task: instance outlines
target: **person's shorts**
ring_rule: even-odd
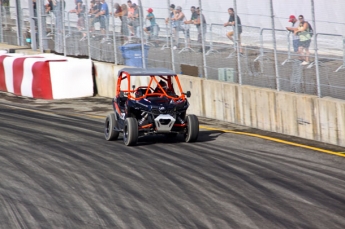
[[[94,24],[98,22],[100,22],[100,17],[92,17],[94,18],[90,18],[91,22],[91,26],[94,27]]]
[[[304,47],[302,48],[308,49],[310,45],[311,41],[311,39],[304,41],[299,41],[299,47]]]
[[[229,31],[229,33],[228,31],[226,35],[229,36],[234,36],[234,31]],[[238,36],[239,42],[241,42],[241,34],[240,32]]]
[[[100,28],[102,29],[106,29],[106,28],[108,24],[108,17],[104,16],[100,16],[100,20],[99,18],[100,22]]]
[[[84,28],[85,26],[85,21],[84,23],[85,19],[84,17],[79,17],[77,22],[77,26],[80,27]]]
[[[299,43],[300,43],[299,39],[295,39],[294,38],[293,43],[294,52],[298,52]]]
[[[135,20],[136,21],[132,21],[128,22],[128,25],[131,26],[135,27],[139,26],[139,21]]]
[[[146,31],[151,31],[151,29],[152,31],[151,26],[147,26],[149,27],[146,27]]]

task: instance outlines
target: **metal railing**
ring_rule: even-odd
[[[326,36],[341,37],[342,39],[343,46],[342,50],[343,54],[342,58],[332,57],[327,57],[328,60],[337,60],[342,61],[342,65],[335,70],[334,72],[337,72],[342,69],[345,69],[345,37],[343,35],[335,34],[320,33],[316,33],[315,36],[315,41],[317,45],[318,37],[319,36],[321,35]],[[308,68],[315,66],[315,60],[308,65]],[[319,59],[319,64],[324,62],[320,60]]]

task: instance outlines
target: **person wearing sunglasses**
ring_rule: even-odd
[[[296,35],[298,34],[300,39],[299,43],[299,47],[298,52],[300,55],[300,60],[304,62],[301,63],[301,65],[308,65],[309,63],[309,54],[310,56],[309,48],[311,41],[310,26],[308,22],[304,20],[304,19],[303,15],[299,15],[298,19],[299,21],[299,27],[294,30],[294,34]],[[304,52],[305,50],[305,54]]]

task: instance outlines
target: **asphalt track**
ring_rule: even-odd
[[[0,104],[0,228],[8,229],[15,228],[91,228],[229,228],[323,228],[345,228],[345,158],[254,137],[223,132],[211,129],[201,131],[199,141],[194,144],[183,143],[182,139],[170,140],[163,137],[144,137],[136,147],[125,147],[121,139],[113,142],[105,141],[103,135],[103,119],[86,111],[74,112],[61,109],[42,110],[25,102],[26,108],[23,109],[23,103],[13,103]]]

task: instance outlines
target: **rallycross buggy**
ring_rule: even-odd
[[[116,140],[122,132],[125,145],[130,146],[137,144],[138,137],[153,134],[163,134],[169,138],[173,138],[180,134],[184,135],[185,142],[196,142],[199,132],[199,123],[196,115],[186,115],[187,108],[190,106],[187,100],[191,95],[190,91],[183,92],[178,76],[172,70],[161,68],[144,69],[140,68],[123,68],[118,73],[117,85],[115,98],[112,100],[114,112],[108,115],[105,121],[105,128],[104,132],[106,141]],[[149,84],[137,86],[131,85],[131,76],[133,82],[135,77],[146,77],[136,81],[142,82],[146,80]],[[173,83],[177,84],[178,91],[175,92]]]

